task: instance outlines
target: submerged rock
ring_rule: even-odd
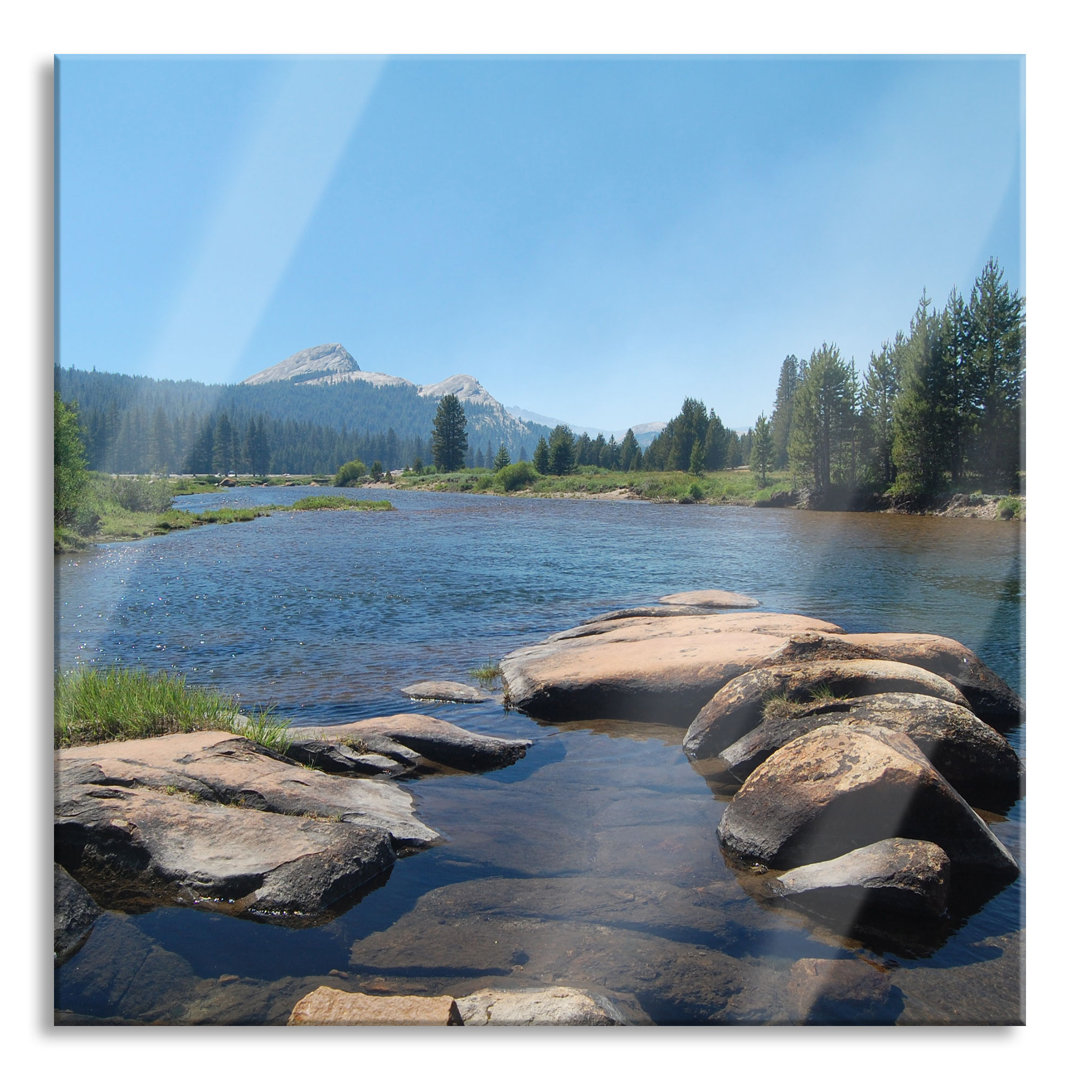
[[[823,726],[784,745],[753,772],[727,807],[717,832],[723,849],[739,859],[780,870],[831,859],[892,836],[931,841],[944,849],[953,864],[954,879],[988,878],[1002,885],[1020,873],[1011,855],[978,816],[933,767],[907,736],[877,725],[854,726],[835,724]]]
[[[776,699],[797,703],[811,702],[820,694],[838,698],[894,692],[916,693],[936,697],[960,706],[967,704],[962,694],[948,681],[920,667],[888,660],[842,659],[790,663],[758,667],[728,681],[698,713],[689,727],[683,742],[684,750],[692,760],[718,754],[763,722],[768,703]]]
[[[428,680],[414,683],[402,688],[402,693],[414,699],[458,703],[481,703],[492,700],[494,696],[469,685],[445,680]]]
[[[721,686],[781,648],[791,636],[809,631],[840,632],[836,625],[802,616],[752,612],[712,612],[668,617],[631,617],[584,624],[508,654],[500,664],[509,704],[530,715],[553,721],[598,718],[634,718],[666,723],[687,723]]]
[[[793,1022],[804,1024],[856,1024],[888,1022],[885,1018],[891,1010],[893,1024],[903,1007],[903,998],[886,972],[859,959],[802,958],[792,965],[787,988]]]
[[[718,609],[739,608],[754,608],[760,606],[760,601],[738,593],[715,589],[703,589],[670,594],[659,598],[659,603],[664,604],[689,605],[699,607]]]

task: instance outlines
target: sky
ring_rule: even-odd
[[[340,341],[364,368],[430,384],[456,373],[471,373],[500,401],[578,425],[613,431],[674,416],[687,395],[705,402],[729,426],[744,427],[772,407],[781,361],[833,343],[862,370],[880,344],[906,328],[923,292],[941,306],[954,286],[966,296],[987,260],[997,258],[1011,287],[1024,294],[1024,60],[1022,56],[136,56],[63,55],[56,66],[57,352],[61,366],[232,384],[310,346]]]

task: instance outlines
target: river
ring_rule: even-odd
[[[422,778],[408,783],[423,821],[443,834],[446,843],[398,861],[386,881],[324,926],[295,929],[188,908],[106,913],[81,951],[55,973],[57,1022],[283,1023],[294,1001],[323,978],[356,990],[462,994],[483,986],[575,985],[606,993],[637,1024],[767,1023],[775,1021],[794,963],[809,958],[859,958],[891,977],[891,997],[861,1020],[897,1024],[1016,1023],[1023,1019],[1023,875],[930,948],[889,952],[835,936],[789,913],[765,909],[739,886],[719,853],[715,830],[725,805],[687,762],[680,745],[684,727],[605,722],[547,725],[492,705],[414,705],[399,688],[424,677],[469,681],[469,671],[594,614],[689,589],[718,588],[754,595],[766,610],[798,613],[839,623],[846,631],[928,631],[959,639],[1023,695],[1024,527],[1021,523],[632,502],[389,492],[396,511],[385,513],[279,513],[247,523],[213,526],[56,558],[56,667],[124,665],[171,671],[234,694],[245,708],[272,705],[299,724],[326,724],[419,709],[481,732],[533,739],[525,759],[497,773]],[[307,488],[243,489],[177,500],[184,509],[284,503],[311,493]],[[1023,865],[1024,801],[991,827]],[[1008,736],[1023,758],[1023,727]]]

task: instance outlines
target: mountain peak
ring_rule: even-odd
[[[419,387],[419,393],[426,397],[442,397],[449,394],[457,396],[459,400],[490,407],[503,407],[482,386],[475,377],[465,374],[457,374],[439,382]]]
[[[288,381],[298,378],[306,378],[322,375],[344,375],[359,370],[359,364],[339,342],[320,345],[300,351],[280,362],[244,380],[243,385],[257,385],[278,381]]]

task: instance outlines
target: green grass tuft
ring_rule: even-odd
[[[491,659],[485,664],[469,670],[469,675],[486,689],[492,689],[502,676],[499,663]]]
[[[54,747],[62,747],[143,738],[201,730],[222,730],[237,734],[281,753],[290,745],[289,722],[267,709],[251,717],[241,714],[235,700],[214,689],[188,686],[183,676],[123,668],[86,668],[56,675],[54,685]]]

